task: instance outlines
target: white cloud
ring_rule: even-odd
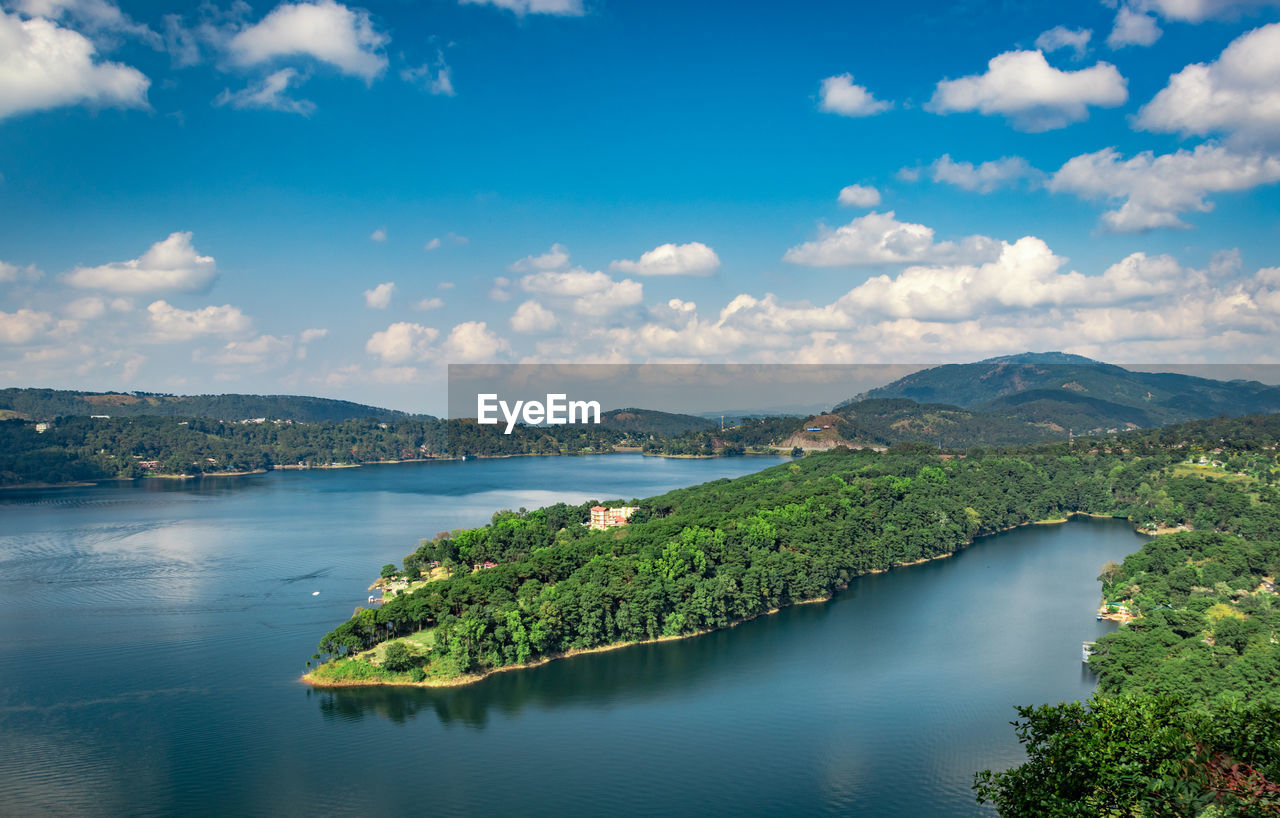
[[[85,321],[91,320],[105,314],[107,310],[107,305],[104,299],[96,296],[88,296],[68,302],[62,310],[73,319]]]
[[[257,23],[235,34],[226,45],[232,60],[242,66],[256,65],[280,57],[307,56],[334,66],[344,73],[371,81],[384,70],[388,61],[381,51],[390,38],[375,29],[368,13],[362,10],[354,10],[332,0],[315,0],[315,2],[282,3]]]
[[[49,313],[23,308],[13,313],[8,313],[0,310],[0,343],[17,345],[27,343],[46,331],[52,324],[52,317]]]
[[[1211,19],[1233,19],[1243,14],[1271,7],[1280,6],[1280,0],[1133,0],[1134,5],[1141,9],[1159,14],[1167,19],[1193,23],[1198,23]]]
[[[896,221],[894,211],[884,213],[872,212],[834,230],[823,226],[817,240],[792,247],[784,256],[784,261],[811,266],[830,267],[977,260],[993,257],[999,252],[999,245],[995,240],[981,236],[966,237],[959,244],[952,242],[934,243],[934,230],[924,225]]]
[[[456,94],[452,78],[452,70],[446,61],[443,52],[437,49],[437,59],[432,63],[428,63],[415,67],[408,67],[401,70],[400,75],[402,79],[413,84],[419,85],[432,94],[452,97]]]
[[[1127,82],[1113,65],[1104,62],[1076,71],[1063,71],[1050,66],[1041,51],[1010,51],[991,58],[986,73],[940,81],[926,109],[941,114],[953,112],[978,111],[984,114],[999,114],[1007,117],[1016,129],[1038,132],[1062,127],[1088,118],[1088,106],[1113,107],[1123,104],[1128,99]]]
[[[308,344],[322,339],[326,337],[328,333],[328,328],[310,328],[303,331],[300,335],[300,342],[304,344]]]
[[[506,341],[487,329],[486,322],[469,321],[456,325],[441,346],[441,350],[448,362],[473,363],[492,361],[497,355],[508,350],[509,346]]]
[[[0,283],[12,283],[20,281],[33,281],[39,279],[44,274],[40,270],[33,265],[19,266],[0,261]]]
[[[386,330],[374,333],[366,343],[365,348],[368,354],[376,356],[389,363],[400,363],[412,360],[424,360],[431,355],[431,345],[439,335],[438,330],[415,323],[405,322],[392,323]]]
[[[607,274],[599,271],[589,272],[580,269],[564,272],[545,272],[527,275],[522,278],[521,285],[525,291],[560,297],[573,297],[600,292],[608,288],[613,282]]]
[[[512,283],[510,280],[504,277],[498,277],[494,279],[493,285],[488,294],[490,299],[497,302],[505,302],[509,300],[511,296],[509,289]]]
[[[1189,134],[1225,133],[1242,143],[1280,144],[1280,56],[1280,23],[1273,23],[1243,34],[1227,46],[1215,62],[1190,64],[1172,76],[1167,86],[1139,111],[1136,124],[1145,130]]]
[[[638,275],[665,276],[676,275],[708,276],[712,274],[720,267],[720,260],[712,248],[700,242],[692,242],[686,244],[678,245],[667,243],[646,252],[637,260],[614,260],[610,265],[611,270]]]
[[[490,5],[511,11],[520,16],[527,14],[543,14],[563,16],[580,16],[584,14],[584,10],[582,0],[459,0],[462,5]]]
[[[534,300],[529,300],[522,303],[511,317],[510,322],[512,329],[518,332],[532,334],[549,332],[556,327],[558,323],[554,314]]]
[[[52,20],[57,20],[65,16],[73,19],[85,29],[95,34],[108,33],[137,37],[153,47],[159,48],[162,44],[159,35],[148,27],[133,20],[116,5],[108,0],[18,0],[12,7],[29,17],[42,17]]]
[[[1125,200],[1121,208],[1103,213],[1103,223],[1114,232],[1131,232],[1164,227],[1184,228],[1188,226],[1178,215],[1187,211],[1208,212],[1214,205],[1204,199],[1209,193],[1245,190],[1280,180],[1280,158],[1259,155],[1241,155],[1217,145],[1199,145],[1192,151],[1183,150],[1158,156],[1147,150],[1126,161],[1112,148],[1074,157],[1053,175],[1047,186],[1052,192],[1069,192],[1086,199]]]
[[[1036,48],[1046,53],[1065,48],[1072,49],[1076,58],[1080,59],[1087,53],[1093,30],[1087,29],[1072,29],[1059,25],[1040,34],[1035,41]]]
[[[444,306],[444,302],[441,298],[435,297],[427,297],[416,302],[412,305],[412,309],[419,311],[427,311],[437,309]]]
[[[387,239],[387,230],[383,227],[379,227],[372,232],[369,237],[371,241],[378,242],[385,242]]]
[[[528,292],[572,301],[572,310],[583,315],[602,315],[642,302],[643,288],[641,284],[630,279],[615,281],[607,274],[601,271],[589,272],[579,268],[563,272],[550,271],[526,275],[520,280],[521,288]]]
[[[1163,35],[1155,17],[1133,9],[1128,4],[1123,4],[1118,8],[1112,30],[1107,39],[1107,45],[1114,50],[1131,45],[1151,46]]]
[[[193,360],[224,366],[250,366],[279,365],[290,359],[293,353],[293,345],[290,340],[266,334],[244,341],[230,341],[221,349],[213,353],[196,352],[193,356]]]
[[[824,111],[850,117],[861,117],[875,115],[892,107],[890,103],[878,100],[863,86],[854,84],[852,74],[846,73],[822,79],[820,90],[819,108]]]
[[[203,335],[233,335],[245,333],[250,329],[251,321],[238,308],[230,305],[210,306],[195,310],[184,310],[173,306],[162,300],[157,300],[147,307],[154,336],[158,341],[175,341],[188,340]]]
[[[114,62],[97,61],[95,46],[82,35],[44,18],[24,19],[0,10],[0,119],[18,114],[78,104],[147,108],[147,91],[151,81],[135,68]]]
[[[1033,186],[1042,183],[1045,174],[1034,168],[1022,157],[1005,157],[975,165],[968,162],[955,162],[947,153],[931,164],[933,181],[946,183],[974,192],[989,193],[1001,188],[1014,186],[1024,181]]]
[[[424,244],[424,249],[428,251],[432,251],[440,248],[446,241],[455,245],[464,245],[470,242],[469,238],[451,232],[446,234],[444,238],[438,237],[434,237]]]
[[[198,292],[206,290],[218,276],[214,257],[199,255],[191,243],[192,232],[173,232],[165,239],[154,244],[140,258],[93,267],[76,267],[65,279],[74,287],[97,289],[124,294],[179,292]]]
[[[878,206],[881,201],[881,194],[874,186],[853,184],[846,186],[839,191],[838,198],[839,205],[847,207],[870,208]]]
[[[315,104],[308,100],[291,98],[287,93],[291,86],[300,85],[306,80],[292,67],[278,70],[243,89],[235,92],[225,88],[213,101],[215,107],[229,106],[236,109],[265,109],[298,114],[306,117],[315,112]]]
[[[513,272],[530,272],[561,269],[567,265],[570,257],[566,247],[558,243],[554,243],[548,252],[536,256],[530,255],[510,264],[508,269]]]
[[[1173,258],[1165,256],[1152,259],[1138,253],[1111,267],[1101,277],[1086,277],[1077,272],[1060,272],[1067,260],[1054,254],[1040,238],[1027,236],[1012,244],[1004,243],[999,258],[986,264],[936,267],[911,267],[894,277],[878,276],[855,288],[836,303],[853,312],[878,314],[889,317],[950,322],[982,317],[994,311],[1102,304],[1111,305],[1172,292],[1178,285],[1183,271]]]
[[[364,296],[367,307],[374,309],[386,309],[390,304],[395,287],[394,282],[386,282],[376,286],[372,289],[364,291]]]

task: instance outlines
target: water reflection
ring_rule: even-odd
[[[707,694],[707,689],[727,682],[771,678],[770,668],[788,662],[802,660],[807,639],[797,639],[796,629],[810,629],[830,616],[835,605],[852,600],[856,589],[849,589],[831,603],[794,607],[727,629],[677,641],[636,645],[616,650],[561,659],[534,668],[499,672],[474,685],[449,688],[384,687],[316,689],[324,718],[354,721],[375,715],[399,723],[416,717],[422,710],[432,710],[440,722],[484,729],[493,711],[512,718],[530,706],[541,710],[663,702]]]

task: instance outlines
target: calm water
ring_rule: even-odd
[[[1015,764],[1022,754],[1011,731],[1012,705],[1086,697],[1093,687],[1079,660],[1080,643],[1109,627],[1094,620],[1098,566],[1139,548],[1143,539],[1119,522],[1091,521],[1024,529],[984,539],[956,557],[858,580],[832,603],[800,607],[704,637],[563,660],[458,689],[318,692],[295,681],[320,637],[362,603],[376,571],[439,530],[483,523],[494,509],[651,494],[770,465],[760,459],[668,460],[623,455],[423,464],[202,481],[0,494],[0,814],[419,813],[777,814],[803,812],[909,816],[981,814],[968,791],[974,769]]]

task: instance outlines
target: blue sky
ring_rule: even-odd
[[[234,391],[310,393],[439,412],[446,363],[539,361],[924,362],[968,360],[1024,350],[1063,349],[1119,362],[1276,362],[1280,298],[1280,3],[1263,0],[1117,0],[1113,3],[753,4],[536,0],[185,5],[104,0],[4,0],[0,29],[0,381],[10,385],[187,392]]]

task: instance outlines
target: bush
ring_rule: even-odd
[[[386,648],[382,664],[385,669],[394,672],[405,672],[414,666],[414,658],[406,645],[400,641],[396,641],[389,644]]]

